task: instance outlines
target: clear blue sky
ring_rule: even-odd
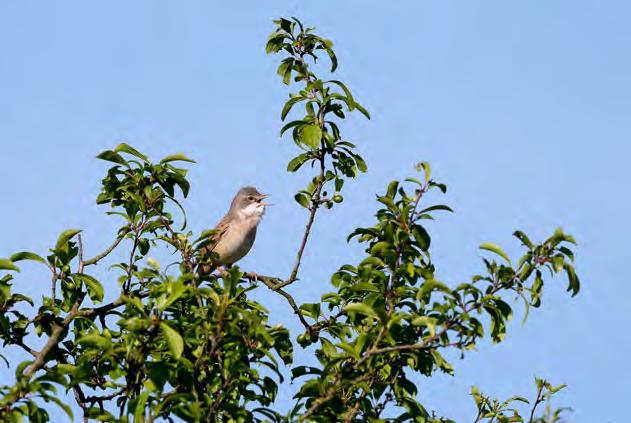
[[[106,165],[94,159],[95,154],[125,140],[156,158],[181,150],[198,160],[191,173],[192,193],[185,203],[193,230],[211,227],[220,218],[235,190],[246,182],[272,194],[276,206],[265,217],[254,249],[241,266],[261,273],[285,275],[289,270],[306,216],[291,198],[307,177],[285,174],[284,167],[294,151],[291,142],[278,140],[279,110],[287,92],[275,74],[277,58],[265,56],[263,47],[274,17],[297,15],[334,41],[340,61],[339,76],[373,114],[372,122],[354,118],[342,129],[366,157],[370,172],[349,185],[344,205],[318,217],[312,242],[308,247],[301,280],[290,289],[300,301],[315,301],[328,287],[328,275],[349,257],[352,262],[361,255],[358,246],[345,244],[345,236],[358,224],[371,223],[375,196],[391,178],[405,178],[419,159],[432,162],[436,177],[450,185],[445,201],[457,211],[432,224],[435,258],[441,279],[454,284],[481,270],[479,243],[494,240],[514,254],[519,250],[509,234],[519,228],[539,239],[561,225],[578,239],[577,268],[584,286],[579,296],[570,300],[562,278],[546,285],[543,306],[522,326],[519,312],[505,343],[485,346],[455,363],[457,376],[422,382],[421,398],[429,407],[460,422],[472,421],[473,406],[467,390],[474,384],[495,395],[532,394],[534,374],[569,386],[556,404],[573,406],[572,422],[626,422],[631,395],[629,241],[631,235],[628,160],[631,155],[631,6],[625,1],[355,1],[292,2],[279,0],[250,2],[166,1],[51,2],[17,1],[0,3],[0,174],[3,200],[0,209],[0,257],[25,249],[44,253],[64,228],[84,227],[88,253],[102,249],[113,236],[116,222],[93,203]],[[272,320],[299,329],[284,300],[262,290],[256,296],[272,310]],[[36,297],[49,288],[48,277],[26,264],[18,284]],[[286,408],[294,386],[284,387],[279,406]],[[2,368],[0,373],[6,381],[12,372]]]

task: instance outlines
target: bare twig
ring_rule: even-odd
[[[110,247],[108,247],[105,251],[91,259],[84,261],[84,266],[93,265],[99,263],[97,262],[109,255],[120,243],[125,237],[130,230],[126,229],[120,233],[116,239]]]
[[[528,421],[529,423],[533,423],[534,421],[534,417],[536,409],[537,408],[539,404],[543,402],[543,391],[544,385],[542,384],[538,386],[536,399],[531,410],[530,416]]]
[[[28,346],[21,340],[17,342],[14,344],[19,346],[31,355],[35,357],[39,354],[39,352],[33,349]]]
[[[257,282],[259,281],[266,285],[267,287],[285,297],[295,313],[303,325],[307,330],[312,331],[312,326],[307,322],[305,318],[293,297],[281,288],[285,286],[279,278],[270,276],[259,275],[253,272],[246,272],[242,275],[252,282]],[[227,277],[227,272],[224,268],[219,268],[218,271],[222,277]]]
[[[79,311],[78,314],[83,317],[100,316],[105,315],[107,312],[120,306],[126,304],[127,296],[122,295],[112,302],[95,308],[86,308]],[[148,291],[142,291],[135,294],[135,296],[141,298],[145,298],[149,296],[150,292]]]
[[[84,267],[83,252],[83,246],[82,237],[80,233],[78,236],[78,255],[79,261],[77,273],[82,275]]]
[[[320,158],[321,166],[318,183],[313,197],[309,216],[298,252],[296,257],[296,261],[292,270],[288,278],[277,286],[280,288],[284,287],[296,281],[302,258],[310,233],[312,226],[314,222],[316,213],[320,204],[321,193],[324,183],[324,157]]]

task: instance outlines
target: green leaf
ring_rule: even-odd
[[[419,316],[414,318],[411,322],[413,326],[418,326],[427,327],[430,336],[435,336],[436,331],[436,323],[437,323],[436,319],[426,316]]]
[[[361,172],[365,173],[367,170],[367,166],[365,162],[362,157],[356,154],[352,156],[353,157],[356,163],[357,167]]]
[[[179,333],[164,322],[160,322],[160,326],[163,335],[167,342],[169,349],[171,353],[175,359],[179,359],[181,357],[184,347],[184,343],[182,338]]]
[[[357,302],[348,304],[344,307],[344,311],[349,312],[353,312],[361,314],[378,319],[379,319],[379,315],[372,307],[365,303],[360,303]]]
[[[357,292],[373,292],[377,293],[381,292],[379,288],[379,287],[374,284],[366,282],[361,282],[351,285],[349,288],[350,291]]]
[[[97,333],[92,333],[78,339],[76,342],[79,344],[88,346],[97,347],[101,349],[108,349],[111,345],[111,341],[107,338]]]
[[[149,362],[146,362],[145,365],[147,369],[147,373],[149,377],[159,390],[162,389],[169,378],[168,365],[163,362],[159,361],[153,361]]]
[[[342,88],[346,97],[347,97],[347,104],[350,112],[351,111],[355,109],[355,102],[351,92],[350,91],[341,81],[335,80],[329,80],[331,81],[326,81],[326,83],[332,83],[337,85]]]
[[[91,276],[86,274],[72,274],[72,277],[82,282],[86,287],[89,295],[93,302],[102,302],[104,295],[104,289],[102,285],[98,280]]]
[[[399,181],[395,180],[391,182],[390,182],[387,189],[386,197],[390,198],[390,199],[394,200],[399,184]]]
[[[124,152],[128,154],[132,155],[146,162],[148,162],[148,157],[138,151],[129,145],[125,143],[121,143],[115,147],[113,151],[118,153],[119,152]]]
[[[176,301],[186,292],[187,288],[182,281],[177,281],[172,283],[171,283],[169,291],[170,291],[170,295],[165,299],[163,303],[159,301],[156,304],[159,310],[163,311]]]
[[[568,286],[567,291],[571,291],[573,296],[577,295],[580,290],[580,282],[578,277],[575,272],[574,267],[568,263],[564,263],[563,267],[567,273],[568,281]]]
[[[371,118],[370,114],[363,106],[356,102],[355,101],[355,106],[366,118],[370,120]]]
[[[508,263],[508,264],[512,266],[512,264],[508,256],[497,244],[491,243],[484,243],[478,248],[485,250],[490,251],[500,256],[505,259]]]
[[[106,150],[96,156],[99,159],[112,162],[123,165],[128,165],[128,163],[122,156],[115,152],[110,150]]]
[[[309,154],[305,153],[296,157],[289,162],[287,166],[287,171],[291,172],[295,172],[296,171],[308,160],[309,160]]]
[[[520,240],[525,246],[531,249],[535,246],[533,244],[530,240],[526,235],[526,234],[521,231],[516,231],[513,233],[513,237],[514,236]]]
[[[417,172],[422,170],[424,174],[425,182],[428,183],[431,177],[431,167],[429,163],[427,162],[421,162],[416,165]]]
[[[301,97],[291,97],[285,104],[281,112],[281,120],[284,120],[287,115],[295,104],[303,100],[305,100]]]
[[[436,349],[432,348],[431,350],[430,348],[430,353],[432,356],[437,367],[439,368],[446,373],[452,375],[454,374],[454,369],[452,365],[446,361],[443,357]]]
[[[5,270],[12,270],[18,272],[20,271],[19,267],[16,266],[11,260],[5,259],[0,259],[0,269]]]
[[[302,120],[295,120],[286,124],[281,128],[280,133],[281,138],[285,132],[293,127],[300,125],[307,123],[306,122]]]
[[[22,251],[24,252],[19,252],[12,255],[10,258],[11,261],[15,262],[23,260],[31,260],[40,262],[46,264],[46,261],[40,256],[34,253],[26,251]]]
[[[51,401],[53,402],[63,410],[70,419],[71,421],[75,419],[72,412],[71,407],[64,403],[58,398],[52,395],[47,395],[44,397],[46,401]]]
[[[145,423],[145,408],[148,398],[151,393],[149,389],[140,394],[136,400],[135,408],[134,413],[134,422]]]
[[[185,155],[181,153],[177,153],[168,156],[164,158],[159,162],[161,163],[165,163],[175,161],[184,161],[193,163],[197,163],[194,160],[189,158]]]
[[[305,194],[301,193],[297,193],[294,197],[296,202],[297,202],[302,206],[305,208],[309,209],[309,197]]]
[[[431,238],[427,231],[420,225],[416,224],[412,227],[412,232],[415,239],[418,244],[423,251],[428,251],[431,244]]]
[[[453,210],[449,207],[445,205],[436,205],[425,208],[417,213],[421,214],[426,213],[432,211],[439,210],[453,212]]]
[[[83,230],[77,229],[69,229],[61,233],[58,239],[55,249],[59,250],[60,249],[61,249],[67,244],[70,239],[82,231]]]
[[[322,374],[322,370],[316,367],[304,366],[298,366],[296,367],[291,369],[291,376],[292,380],[293,380],[300,377],[304,375],[309,375],[313,374],[318,375]]]
[[[320,145],[322,137],[322,131],[320,127],[316,125],[306,125],[301,127],[300,134],[301,141],[312,149],[317,149]]]
[[[328,41],[327,46],[325,49],[331,61],[331,67],[330,71],[334,73],[337,68],[338,64],[337,58],[334,52],[330,47],[331,45],[332,47],[332,42]]]
[[[294,57],[289,57],[284,59],[283,59],[281,63],[278,68],[277,73],[279,75],[283,78],[283,84],[289,85],[291,78],[291,74],[294,63]]]
[[[425,295],[434,291],[440,291],[447,294],[451,294],[451,289],[444,283],[434,279],[426,279],[421,285],[417,293],[417,298],[421,298]]]

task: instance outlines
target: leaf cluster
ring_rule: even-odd
[[[575,240],[560,229],[538,244],[521,231],[513,233],[522,246],[522,256],[513,259],[496,243],[483,243],[483,272],[457,284],[440,281],[432,257],[431,221],[451,207],[427,201],[432,195],[446,192],[447,187],[434,179],[429,163],[419,163],[416,177],[389,183],[377,200],[374,225],[355,229],[348,238],[365,247],[360,262],[342,265],[331,277],[331,289],[316,303],[298,304],[286,288],[299,281],[301,263],[317,211],[342,203],[343,184],[368,169],[356,146],[341,135],[341,124],[349,111],[369,116],[342,81],[320,79],[313,70],[319,55],[327,54],[333,73],[339,64],[332,43],[295,19],[280,19],[267,41],[266,52],[284,54],[278,72],[285,84],[300,85],[298,91],[290,94],[280,114],[283,121],[304,106],[301,116],[284,124],[280,136],[289,132],[299,151],[286,168],[292,173],[311,165],[315,172],[309,184],[294,197],[308,212],[307,222],[297,250],[295,263],[285,278],[241,271],[237,266],[209,274],[200,271],[217,257],[203,253],[214,231],[186,231],[186,215],[181,202],[190,191],[187,170],[174,162],[195,162],[179,152],[154,163],[144,154],[124,142],[97,157],[110,163],[96,202],[123,220],[110,247],[92,258],[84,257],[82,233],[79,229],[64,230],[45,258],[27,250],[0,261],[0,338],[5,346],[21,348],[28,357],[20,363],[6,363],[15,369],[15,383],[0,387],[0,421],[49,422],[48,403],[55,403],[73,418],[72,408],[60,398],[60,392],[71,393],[85,420],[115,422],[168,420],[237,422],[288,421],[450,422],[425,408],[415,380],[419,376],[430,378],[438,371],[454,375],[453,357],[469,354],[485,337],[496,343],[505,340],[517,299],[523,301],[526,311],[542,305],[544,279],[565,273],[568,291],[575,296],[581,287],[573,265]],[[292,334],[281,325],[268,323],[268,311],[250,296],[261,285],[284,298],[304,328],[304,333]],[[478,421],[525,421],[515,403],[528,403],[524,397],[513,397],[504,402],[489,398],[474,388],[471,393],[478,410]],[[52,284],[38,302],[16,291],[13,279],[25,259],[42,265]],[[563,409],[549,409],[538,421],[534,410],[560,389],[537,378],[537,396],[532,405],[529,422],[558,422]],[[286,370],[296,387],[294,407],[285,415],[273,407]],[[317,364],[293,363],[294,344],[315,356]],[[165,251],[174,253],[175,262],[163,267],[154,257]],[[109,264],[108,272],[96,272],[97,264]],[[105,291],[114,285],[119,287],[115,293]],[[37,350],[30,346],[34,341],[43,347]]]

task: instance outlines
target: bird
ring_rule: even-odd
[[[209,274],[219,267],[232,265],[247,255],[253,245],[256,235],[258,225],[268,205],[264,200],[269,195],[261,194],[254,186],[244,186],[236,193],[226,214],[214,228],[213,234],[209,236],[208,241],[200,250],[201,258],[207,258],[211,253],[215,253],[209,263],[203,261],[198,268],[199,274]]]

